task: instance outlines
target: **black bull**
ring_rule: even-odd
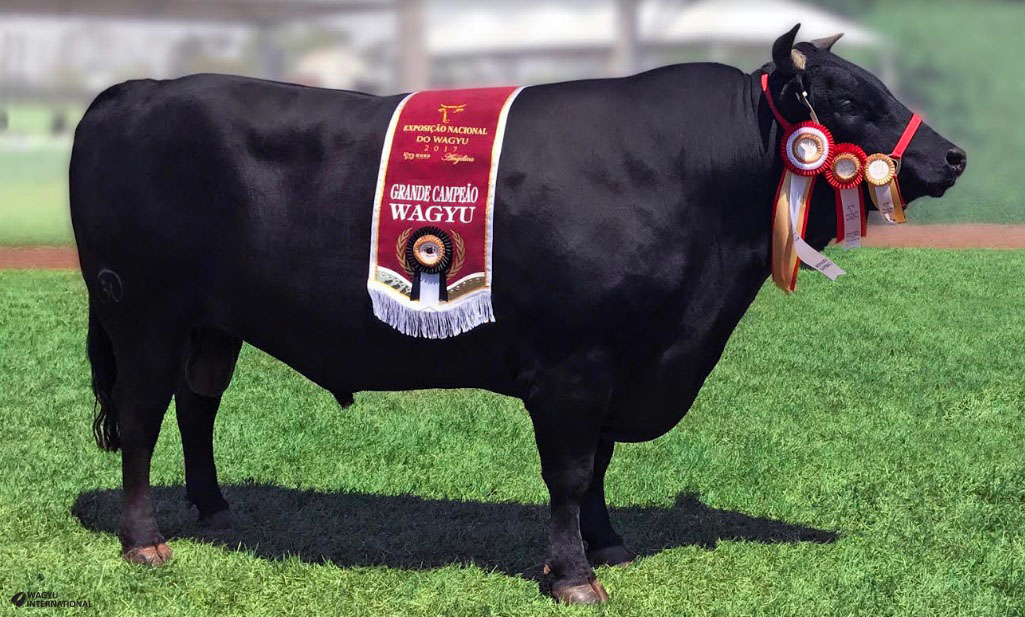
[[[522,398],[534,424],[543,476],[551,495],[551,578],[555,597],[576,603],[605,600],[590,564],[628,562],[632,556],[608,521],[602,482],[616,441],[650,440],[672,428],[688,410],[731,333],[769,274],[771,201],[782,169],[778,149],[780,131],[759,89],[759,76],[716,64],[669,66],[628,78],[569,82],[526,88],[511,107],[497,186],[494,254],[496,322],[444,341],[403,337],[373,316],[366,288],[371,212],[384,133],[400,96],[382,97],[206,74],[169,81],[134,81],[112,87],[97,97],[77,129],[70,172],[72,217],[89,297],[89,350],[99,411],[94,429],[102,447],[122,450],[124,489],[120,531],[124,555],[134,561],[158,565],[170,556],[149,502],[149,465],[163,414],[174,395],[185,454],[187,491],[203,519],[225,524],[228,506],[218,488],[212,450],[213,423],[221,394],[230,381],[242,340],[264,350],[349,403],[352,391],[474,387]],[[770,85],[783,114],[795,121],[808,116],[796,94],[803,84],[823,123],[842,141],[856,142],[870,152],[890,152],[911,115],[874,76],[830,53],[831,40],[792,46],[796,28],[774,45]],[[942,194],[964,169],[964,153],[926,127],[912,141],[899,175],[906,198]],[[815,195],[806,237],[816,249],[828,244],[836,228],[832,192],[821,182]]]

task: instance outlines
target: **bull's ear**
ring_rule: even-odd
[[[830,51],[833,45],[845,34],[841,32],[829,37],[822,38],[811,40],[810,43],[819,50],[824,51]]]
[[[772,51],[773,62],[778,70],[779,70],[785,75],[793,76],[805,68],[805,58],[803,54],[792,47],[801,24],[798,23],[788,32],[779,37],[774,43]]]

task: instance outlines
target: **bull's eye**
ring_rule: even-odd
[[[837,108],[840,112],[847,113],[851,113],[855,111],[855,106],[852,100],[848,99],[844,99],[838,102]]]

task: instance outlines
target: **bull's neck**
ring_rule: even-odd
[[[686,145],[692,153],[682,155],[687,176],[683,188],[687,196],[680,209],[679,246],[695,246],[696,253],[707,257],[709,246],[716,248],[715,254],[723,261],[723,273],[735,285],[730,292],[740,298],[752,299],[759,288],[770,277],[771,241],[771,225],[775,194],[784,168],[779,144],[784,130],[773,114],[762,94],[759,72],[747,75],[738,71],[734,79],[722,86],[732,88],[729,98],[736,104],[726,111],[699,104],[687,112],[691,115],[685,121],[715,125],[713,131],[699,131],[703,139],[713,132],[715,141],[704,142],[697,140]],[[819,250],[828,243],[836,232],[834,193],[821,179],[816,184],[805,239]],[[681,302],[687,303],[686,296],[692,291],[688,283],[701,272],[684,272],[681,278]],[[793,122],[804,120],[801,108],[783,105],[783,113]],[[778,97],[786,81],[777,76],[770,80],[770,86]],[[707,160],[694,159],[714,151]],[[703,230],[699,235],[692,231],[696,228]]]

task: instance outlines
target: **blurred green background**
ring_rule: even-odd
[[[1021,65],[1025,44],[1020,33],[1025,32],[1025,3],[988,1],[955,2],[947,0],[895,2],[863,0],[832,0],[813,3],[858,22],[893,44],[898,93],[909,105],[923,112],[930,125],[966,149],[970,158],[968,170],[958,185],[941,200],[924,199],[912,212],[912,223],[953,223],[964,222],[1025,223],[1025,189],[1022,180],[1025,125],[1020,119],[1025,105],[1025,72]],[[70,130],[54,137],[54,121],[59,115],[73,128],[85,105],[9,103],[0,102],[7,114],[7,126],[0,138],[0,245],[64,245],[73,243],[67,212],[66,168],[70,149]],[[835,51],[870,67],[872,61],[860,50],[845,47],[842,41]],[[757,64],[740,67],[751,71]],[[244,67],[226,66],[240,72]]]

